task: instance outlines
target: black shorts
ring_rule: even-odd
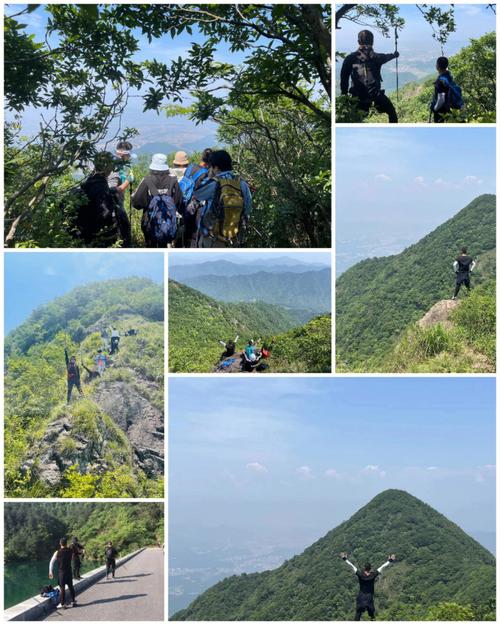
[[[359,609],[367,609],[374,610],[374,598],[372,594],[360,592],[357,597],[356,606]]]

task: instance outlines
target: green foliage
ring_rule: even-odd
[[[276,337],[276,350],[272,354],[270,363],[272,371],[290,372],[295,371],[331,371],[330,361],[331,341],[331,320],[329,316],[321,317],[290,333],[281,335],[277,334],[298,326],[302,319],[302,313],[262,302],[242,303],[221,303],[193,289],[173,281],[169,281],[169,369],[173,372],[211,372],[218,361],[223,349],[219,342],[234,339],[238,334],[239,338],[237,347],[241,347],[251,338],[255,340],[272,336]]]
[[[4,514],[5,540],[5,560],[9,562],[18,561],[49,560],[54,550],[58,547],[59,539],[63,536],[69,537],[76,535],[85,548],[87,558],[99,562],[103,560],[105,543],[111,539],[121,555],[125,555],[139,548],[163,543],[164,526],[163,505],[159,503],[62,503],[26,503],[6,504]]]
[[[163,485],[161,479],[146,475],[136,466],[135,455],[125,433],[96,402],[94,394],[101,380],[89,382],[81,364],[92,370],[96,350],[102,346],[101,332],[114,325],[122,335],[129,329],[137,329],[138,335],[122,338],[119,352],[113,356],[113,366],[106,371],[103,381],[120,379],[137,388],[159,411],[163,412],[163,288],[148,280],[133,278],[93,284],[79,288],[34,312],[27,321],[9,335],[6,341],[5,404],[5,489],[10,497],[60,496],[65,497],[138,497],[161,496]],[[65,405],[66,385],[65,348],[76,357],[81,370],[83,397],[79,397],[75,388],[71,405]],[[50,486],[39,479],[47,447],[56,449],[64,462],[61,469],[63,479],[57,486]],[[56,439],[45,439],[49,426],[57,421],[67,423],[67,433],[62,428]]]
[[[431,608],[428,612],[425,620],[432,621],[475,621],[475,614],[471,606],[466,605],[462,605],[452,602],[443,602]]]
[[[342,370],[387,370],[386,358],[410,326],[424,315],[433,304],[442,299],[450,299],[454,285],[454,274],[451,266],[461,246],[466,245],[478,262],[477,270],[473,275],[473,287],[494,275],[495,221],[495,197],[483,194],[445,223],[416,243],[397,255],[363,260],[343,273],[337,280],[337,362]],[[486,350],[491,360],[491,327],[494,322],[491,309],[492,301],[486,292],[480,291],[471,302],[472,311],[465,307],[463,316],[477,317],[467,324],[457,312],[457,324],[461,324],[462,336],[466,335],[466,341],[479,348],[473,332],[481,332],[482,351]],[[450,347],[455,341],[441,330],[434,329],[427,333],[416,330],[412,335],[416,359],[426,358]],[[488,306],[483,311],[480,293],[488,299]],[[438,366],[439,371],[452,365],[447,362]],[[446,341],[452,341],[447,347]]]
[[[254,190],[252,214],[244,245],[251,247],[329,247],[331,235],[331,127],[319,122],[315,114],[308,108],[283,98],[267,103],[249,97],[245,107],[228,109],[225,102],[223,110],[215,116],[220,123],[218,134],[233,156],[236,168]]]
[[[293,372],[322,373],[331,372],[331,325],[332,321],[330,315],[325,315],[313,319],[303,326],[289,331],[275,337],[275,345],[271,353],[271,371],[289,373]]]
[[[368,559],[378,565],[383,563],[389,553],[397,553],[397,563],[382,573],[376,587],[376,605],[382,618],[389,620],[424,620],[432,614],[450,614],[442,603],[457,604],[451,611],[457,616],[470,615],[471,606],[484,606],[495,599],[495,557],[437,511],[405,492],[396,490],[389,490],[380,494],[350,518],[309,547],[301,554],[292,558],[275,570],[229,577],[207,590],[192,602],[190,606],[174,615],[171,620],[196,620],[323,621],[351,620],[354,612],[357,581],[351,570],[337,555],[343,551],[349,551],[351,562],[362,563]],[[484,618],[484,607],[473,611],[475,620]]]

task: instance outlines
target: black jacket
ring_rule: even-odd
[[[389,54],[376,53],[371,46],[360,46],[356,51],[348,55],[344,60],[341,70],[341,94],[346,96],[348,92],[362,100],[371,100],[381,92],[381,85],[382,81],[381,72],[381,66],[389,61],[398,57],[397,53]],[[353,83],[349,91],[349,78]]]
[[[183,196],[175,176],[170,175],[169,170],[160,174],[151,174],[147,176],[142,180],[132,198],[132,204],[136,209],[143,210],[147,209],[152,196],[148,188],[147,181],[151,180],[159,191],[166,190],[167,194],[171,195],[178,211],[182,209]]]

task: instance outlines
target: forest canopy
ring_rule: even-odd
[[[134,128],[123,128],[120,122],[131,98],[142,98],[144,111],[157,111],[164,115],[185,115],[197,123],[209,120],[218,123],[220,144],[232,154],[236,170],[255,187],[255,223],[248,231],[247,246],[328,246],[330,241],[330,195],[331,5],[113,5],[31,5],[5,18],[5,105],[8,114],[5,135],[5,210],[6,244],[12,246],[46,247],[82,246],[71,234],[72,214],[61,200],[75,184],[75,170],[86,169],[96,153],[119,137],[126,140],[141,132],[140,118]],[[167,36],[173,41],[185,33],[193,37],[185,55],[167,62],[147,56],[147,60],[138,60],[142,40],[151,43]],[[22,18],[35,11],[48,13],[44,40],[33,36]],[[28,110],[38,111],[38,129],[32,136],[25,136],[22,120]],[[226,62],[220,62],[218,53],[221,40],[228,50]],[[232,54],[244,54],[243,63],[231,63]],[[133,245],[143,246],[139,233],[134,237]]]

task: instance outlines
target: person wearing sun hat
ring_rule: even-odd
[[[182,179],[185,174],[187,168],[190,163],[188,156],[186,152],[182,150],[176,152],[172,165],[171,174],[176,176],[178,181]]]
[[[182,209],[183,196],[178,184],[177,178],[172,174],[168,164],[167,156],[161,153],[153,154],[149,169],[149,173],[140,183],[132,198],[132,203],[133,207],[139,210],[143,210],[143,215],[141,225],[147,247],[151,247],[148,232],[148,210],[151,200],[154,196],[153,192],[156,191],[158,195],[170,195],[178,212]]]

